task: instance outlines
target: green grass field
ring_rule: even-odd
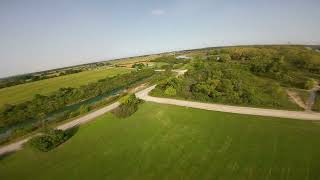
[[[28,83],[10,87],[2,89],[0,89],[0,107],[7,103],[7,104],[11,104],[20,103],[29,100],[33,98],[35,94],[47,95],[63,87],[77,87],[88,84],[88,83],[97,81],[97,80],[105,78],[109,76],[112,76],[129,72],[131,70],[124,68],[112,68],[110,69],[103,69],[86,71],[74,74],[67,75],[49,79]]]
[[[320,175],[319,169],[320,165],[320,124],[315,122],[240,115],[216,112],[173,106],[150,103],[144,103],[134,115],[126,119],[118,119],[109,114],[99,118],[95,121],[81,127],[77,133],[66,143],[47,153],[40,153],[28,148],[3,158],[0,162],[0,179],[42,179],[78,179],[154,179],[221,179],[225,180],[248,179],[267,179],[271,180],[280,179],[296,180],[307,179],[318,179]]]

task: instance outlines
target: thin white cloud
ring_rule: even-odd
[[[161,16],[159,15],[164,15],[166,13],[165,10],[161,9],[155,9],[151,11],[151,14],[154,15]]]

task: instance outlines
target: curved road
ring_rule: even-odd
[[[225,105],[219,104],[205,103],[189,101],[172,99],[166,98],[153,97],[148,95],[148,94],[151,90],[155,88],[155,85],[141,91],[137,93],[136,94],[137,97],[146,101],[149,101],[164,104],[176,105],[181,106],[201,109],[215,111],[234,113],[241,114],[252,115],[265,116],[285,118],[295,119],[308,120],[320,120],[320,113],[311,112],[297,111],[278,110],[270,109],[259,108],[245,107]]]
[[[155,88],[156,85],[150,87],[140,91],[136,93],[136,96],[141,99],[162,104],[167,104],[195,108],[207,110],[225,112],[250,115],[267,116],[275,117],[296,119],[309,120],[320,120],[320,113],[309,112],[295,111],[278,110],[258,108],[244,107],[224,105],[218,104],[204,103],[188,101],[172,99],[155,97],[149,96],[148,94],[151,90]],[[116,102],[112,104],[75,120],[64,124],[57,127],[57,129],[65,130],[88,122],[93,120],[102,115],[114,109],[119,106],[120,102]],[[1,147],[0,148],[0,156],[11,152],[16,151],[22,148],[24,143],[25,143],[34,136],[30,136],[17,142]],[[182,72],[177,75],[184,74]],[[35,136],[39,134],[33,135]]]
[[[65,130],[88,122],[93,120],[102,115],[114,109],[120,105],[120,103],[118,102],[116,102],[112,104],[93,112],[89,114],[74,120],[66,123],[57,127],[57,129]],[[40,135],[38,134],[31,136],[24,139],[8,145],[1,147],[0,148],[0,156],[8,153],[16,151],[22,149],[23,145],[24,144],[30,139],[35,136]]]

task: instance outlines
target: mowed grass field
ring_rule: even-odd
[[[181,179],[221,179],[225,180],[250,179],[256,180],[265,179],[274,180],[281,179],[286,180],[319,179],[320,175],[319,169],[320,165],[320,124],[315,122],[251,116],[224,113],[151,103],[144,103],[134,115],[126,119],[118,119],[109,113],[86,125],[80,127],[78,132],[66,143],[47,153],[40,153],[28,148],[3,158],[0,162],[0,179],[30,179],[34,180],[57,179],[115,179],[119,180],[124,179],[170,179],[174,180]]]
[[[29,83],[19,85],[6,88],[0,89],[0,108],[5,104],[14,104],[23,102],[29,100],[33,98],[35,94],[48,95],[53,92],[61,88],[66,87],[77,87],[88,84],[88,83],[97,81],[97,80],[116,75],[130,72],[130,69],[124,68],[109,68],[107,69],[103,69],[91,70],[78,73],[58,77]]]

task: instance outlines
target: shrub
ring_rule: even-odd
[[[85,105],[82,105],[79,110],[79,114],[84,114],[90,111],[90,107]]]
[[[229,54],[222,54],[218,57],[220,57],[219,61],[223,62],[227,62],[231,61],[231,58]]]
[[[162,82],[157,85],[157,88],[159,88],[163,90],[165,90],[169,88],[170,87],[171,87],[177,90],[177,89],[181,88],[182,84],[181,85],[182,81],[178,78],[170,78],[166,79],[166,80]]]
[[[314,79],[310,79],[306,81],[305,85],[305,89],[311,89],[316,86],[317,83]]]
[[[61,130],[48,130],[43,134],[45,135],[40,135],[33,138],[29,141],[30,146],[40,151],[45,152],[46,152],[56,147],[64,142],[69,138],[68,134]]]
[[[138,110],[138,105],[143,101],[139,99],[133,94],[130,94],[125,96],[120,100],[120,104],[121,103],[119,107],[112,111],[112,113],[116,116],[120,118],[125,118],[130,116]]]
[[[127,105],[139,103],[139,99],[137,98],[136,98],[135,94],[129,94],[120,99],[120,103],[123,105]]]
[[[53,144],[51,139],[50,136],[39,136],[32,138],[30,141],[30,145],[34,148],[40,151],[46,152],[47,151],[48,151],[53,148]]]
[[[171,96],[175,96],[176,94],[176,89],[174,87],[170,86],[167,88],[166,89],[164,92],[166,95]]]
[[[78,111],[72,111],[74,112],[70,112],[69,117],[70,118],[76,117],[80,115],[80,112]]]
[[[142,63],[134,63],[136,64],[132,65],[132,68],[135,68],[139,70],[144,68],[146,66]]]

